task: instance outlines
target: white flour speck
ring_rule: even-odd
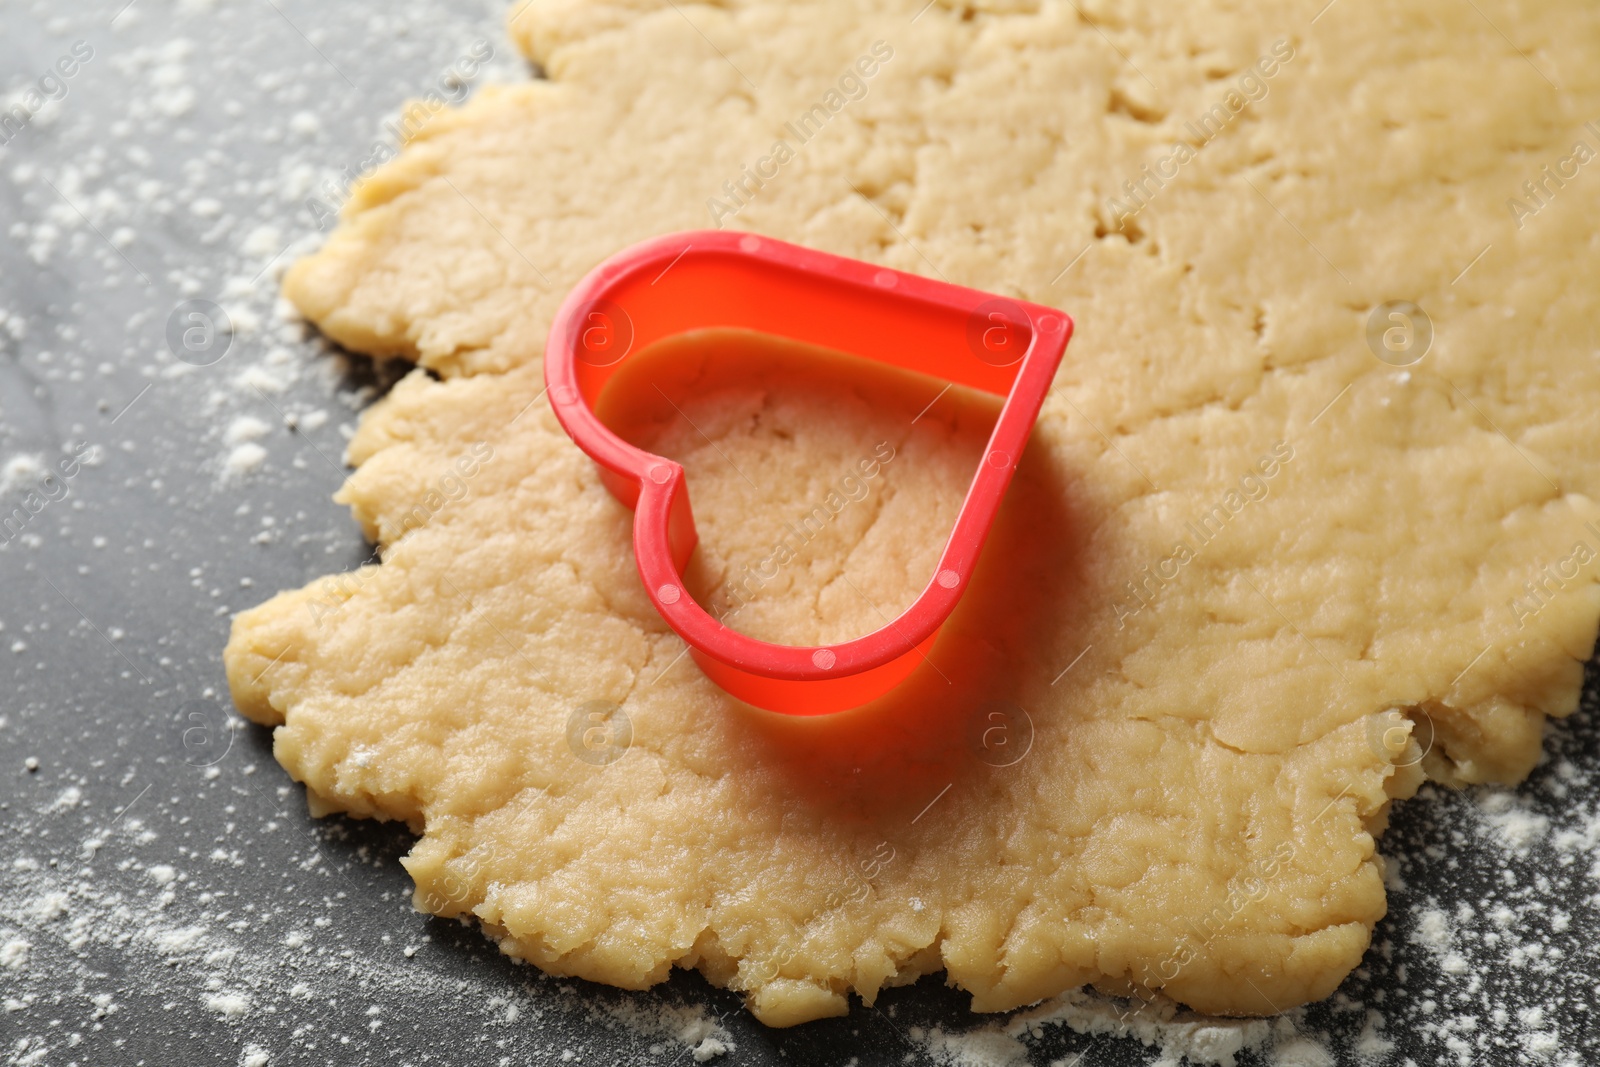
[[[26,940],[19,938],[13,938],[0,945],[0,966],[7,970],[15,971],[24,970],[27,966],[32,944]]]
[[[271,429],[270,425],[261,419],[248,415],[242,415],[232,420],[225,433],[224,441],[231,446],[258,440],[268,434]]]
[[[265,463],[268,455],[267,450],[260,445],[252,442],[238,445],[230,451],[224,462],[224,480],[229,481],[237,481],[260,469]]]
[[[204,997],[203,1001],[206,1008],[219,1014],[228,1022],[237,1022],[249,1012],[250,1002],[248,997],[241,993],[231,992],[212,994]]]

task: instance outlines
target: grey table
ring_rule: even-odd
[[[276,273],[321,221],[307,199],[329,200],[384,136],[381,123],[405,97],[426,92],[479,39],[496,52],[484,77],[530,77],[501,34],[501,2],[323,5],[302,1],[0,3],[0,67],[11,104],[37,91],[41,109],[0,129],[0,518],[22,514],[0,537],[0,1053],[16,1064],[689,1063],[708,1026],[721,1026],[724,1064],[957,1062],[980,1047],[929,1038],[988,1026],[936,978],[885,994],[875,1008],[787,1031],[767,1031],[741,1013],[736,997],[683,974],[651,993],[629,994],[547,977],[504,958],[474,930],[412,912],[401,828],[306,815],[301,791],[271,759],[269,734],[231,715],[220,659],[232,612],[370,555],[356,526],[328,497],[341,481],[342,432],[389,380],[275,315]],[[1597,733],[1592,705],[1550,732],[1546,761],[1518,793],[1427,791],[1398,811],[1383,851],[1402,856],[1373,951],[1335,997],[1284,1021],[1275,1053],[1243,1052],[1239,1062],[1337,1062],[1600,1063]],[[1144,1064],[1158,1052],[1118,1033],[1088,1036],[1058,1026],[994,1053],[1038,1064]],[[224,307],[233,329],[208,336],[192,311]]]

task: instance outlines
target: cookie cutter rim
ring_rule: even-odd
[[[703,229],[660,236],[624,249],[595,268],[567,295],[552,323],[545,355],[546,392],[558,421],[581,450],[599,465],[603,482],[617,499],[634,510],[633,547],[646,594],[710,679],[736,698],[768,710],[795,715],[828,714],[869,703],[902,682],[924,658],[964,592],[1075,325],[1065,312],[746,233]],[[838,351],[1001,395],[1004,402],[936,569],[922,592],[896,619],[867,635],[831,645],[793,646],[762,641],[724,626],[689,595],[681,574],[698,542],[682,465],[625,442],[600,420],[593,407],[612,375],[629,355],[659,340],[708,329],[745,329]],[[970,338],[974,321],[982,329],[1019,326],[1025,317],[1029,344],[1021,357],[1002,363],[980,357]],[[594,359],[596,322],[614,349]]]

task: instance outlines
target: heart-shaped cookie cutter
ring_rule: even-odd
[[[964,591],[1071,335],[1074,323],[1062,312],[750,234],[725,231],[690,231],[651,239],[624,250],[598,266],[571,291],[554,319],[546,348],[545,383],[556,417],[578,446],[599,465],[603,482],[617,499],[635,510],[634,540],[637,565],[646,590],[664,620],[683,638],[703,672],[726,692],[756,707],[794,715],[825,714],[865,704],[894,688],[921,662]],[[710,328],[754,331],[874,360],[1006,398],[941,559],[926,588],[899,617],[871,634],[829,646],[785,646],[758,640],[723,625],[687,594],[681,574],[698,542],[682,466],[625,442],[600,421],[592,407],[624,358],[659,340]]]

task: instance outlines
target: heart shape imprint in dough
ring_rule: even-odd
[[[1056,309],[1009,299],[750,234],[694,230],[658,237],[628,248],[595,268],[568,295],[552,324],[545,363],[546,389],[557,419],[581,449],[597,462],[609,491],[635,511],[633,548],[646,592],[665,621],[684,639],[704,673],[728,693],[755,706],[795,715],[823,714],[859,706],[889,692],[920,663],[964,591],[1072,333],[1073,320]],[[920,595],[899,617],[867,635],[824,647],[786,646],[758,640],[725,626],[685,593],[682,572],[698,542],[682,466],[629,444],[606,426],[592,408],[626,356],[664,339],[709,329],[754,331],[867,358],[1006,398],[936,571]]]

